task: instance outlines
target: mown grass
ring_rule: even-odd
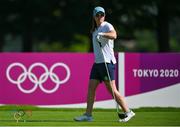
[[[115,109],[94,109],[93,116],[95,121],[91,122],[74,122],[73,118],[80,115],[84,113],[85,109],[78,109],[56,108],[43,108],[31,106],[0,106],[0,126],[180,126],[180,108],[145,108],[136,109],[132,110],[135,111],[136,115],[133,119],[126,123],[119,123],[118,121],[118,117]],[[18,123],[14,120],[13,115],[17,110],[32,110],[32,116],[28,117],[25,118],[26,122],[22,120],[18,122]]]

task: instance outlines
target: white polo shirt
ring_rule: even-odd
[[[97,40],[96,36],[97,36],[99,32],[103,32],[103,33],[112,31],[113,29],[114,31],[114,27],[109,23],[105,21],[93,32],[92,36],[93,36],[92,40],[93,38],[92,42],[93,40],[93,46],[95,57],[95,63],[103,63],[105,62],[110,63],[111,61],[115,64],[116,63],[116,59],[115,58],[113,49],[114,47],[114,40],[112,39],[105,39],[108,41],[106,41],[102,43],[101,42],[102,47],[100,47],[100,46]],[[104,53],[105,61],[104,60],[103,55]],[[102,52],[101,49],[101,48],[102,48]],[[102,53],[103,51],[103,54]]]

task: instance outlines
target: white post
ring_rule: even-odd
[[[118,54],[118,83],[119,91],[123,97],[124,95],[125,97],[125,74],[124,69],[125,71],[125,64],[124,66],[125,62],[125,53],[121,53],[123,52],[119,53]]]

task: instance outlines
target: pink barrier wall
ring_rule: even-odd
[[[125,53],[125,96],[130,96],[143,93],[148,92],[167,87],[180,83],[180,54],[178,53]]]
[[[88,87],[88,83],[91,67],[94,61],[94,57],[93,54],[84,53],[0,53],[0,68],[1,72],[0,81],[0,104],[20,104],[43,105],[53,105],[85,103],[86,101],[86,96]],[[107,91],[103,84],[98,86],[96,101],[107,100],[112,98],[110,94]]]

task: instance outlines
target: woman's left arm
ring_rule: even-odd
[[[100,33],[98,34],[106,38],[111,39],[116,39],[117,37],[116,31],[115,30],[111,30],[111,31],[103,33]]]

